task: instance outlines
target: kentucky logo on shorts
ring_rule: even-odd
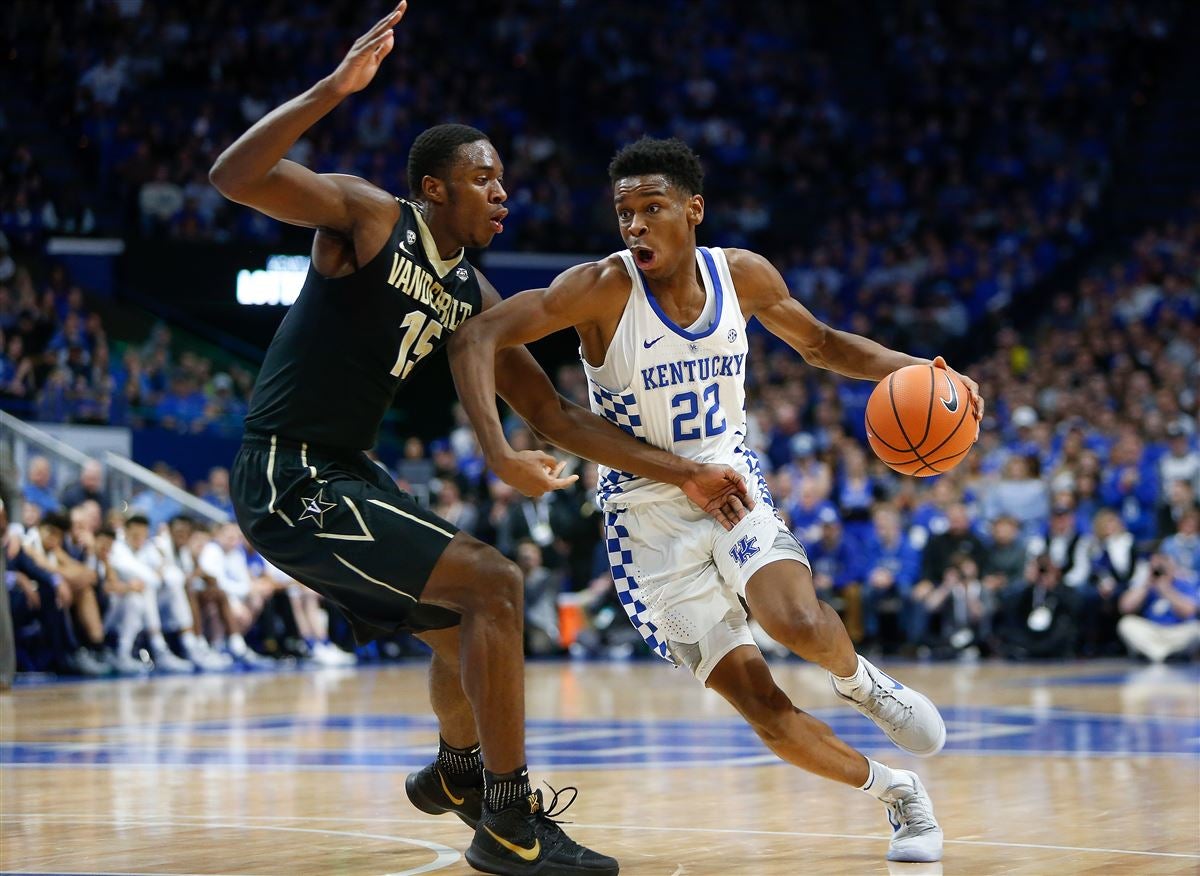
[[[298,521],[309,519],[314,520],[319,528],[323,528],[323,516],[326,511],[336,507],[336,503],[327,502],[323,498],[323,488],[319,488],[316,496],[300,498],[304,509]]]
[[[745,536],[739,540],[735,546],[729,552],[730,556],[738,563],[739,567],[743,567],[749,559],[760,552],[756,536]]]

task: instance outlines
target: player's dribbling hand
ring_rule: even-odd
[[[727,530],[732,530],[754,505],[744,480],[737,472],[728,466],[705,464],[700,466],[695,474],[680,486],[683,491],[691,501],[715,519]]]
[[[381,19],[366,33],[355,41],[348,53],[330,77],[329,82],[339,95],[347,96],[365,88],[374,77],[382,61],[391,51],[394,46],[394,34],[392,28],[402,19],[407,7],[407,0],[401,0],[393,10]]]
[[[572,475],[565,478],[561,476],[567,463],[559,461],[549,454],[539,451],[519,451],[511,454],[493,468],[496,475],[527,497],[536,498],[551,490],[562,489],[578,481],[578,475]]]
[[[977,423],[982,421],[985,408],[985,402],[979,392],[978,384],[972,379],[962,373],[950,368],[943,357],[939,355],[932,362],[933,367],[945,369],[956,375],[968,390],[974,418]]]

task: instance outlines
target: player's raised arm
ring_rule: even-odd
[[[337,174],[318,174],[283,157],[303,133],[347,97],[365,87],[372,80],[381,63],[394,47],[393,29],[406,11],[407,0],[403,0],[355,42],[334,73],[260,119],[220,155],[210,171],[210,182],[226,197],[290,224],[327,229],[349,237],[366,208],[394,209],[394,200],[378,188],[357,177]]]
[[[732,249],[726,251],[743,311],[747,318],[755,315],[769,331],[789,344],[810,364],[848,377],[878,381],[899,368],[915,364],[931,364],[926,360],[892,350],[866,337],[834,329],[819,320],[791,295],[780,273],[767,259],[753,252]],[[984,409],[977,382],[955,371],[969,390],[975,419],[981,421]],[[940,355],[931,362],[934,366],[949,369],[944,359]]]

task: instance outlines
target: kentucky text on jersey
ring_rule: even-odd
[[[682,383],[690,383],[708,380],[714,377],[733,377],[742,375],[745,354],[723,355],[677,361],[641,369],[644,390],[665,388]]]

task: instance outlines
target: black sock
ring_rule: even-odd
[[[439,737],[439,750],[437,756],[437,765],[444,775],[453,783],[460,786],[477,786],[482,784],[482,776],[483,766],[478,742],[469,748],[455,748],[447,744],[445,740]]]
[[[516,801],[529,797],[532,793],[526,766],[522,766],[512,772],[498,775],[484,769],[484,803],[489,810],[498,811],[507,807]]]

